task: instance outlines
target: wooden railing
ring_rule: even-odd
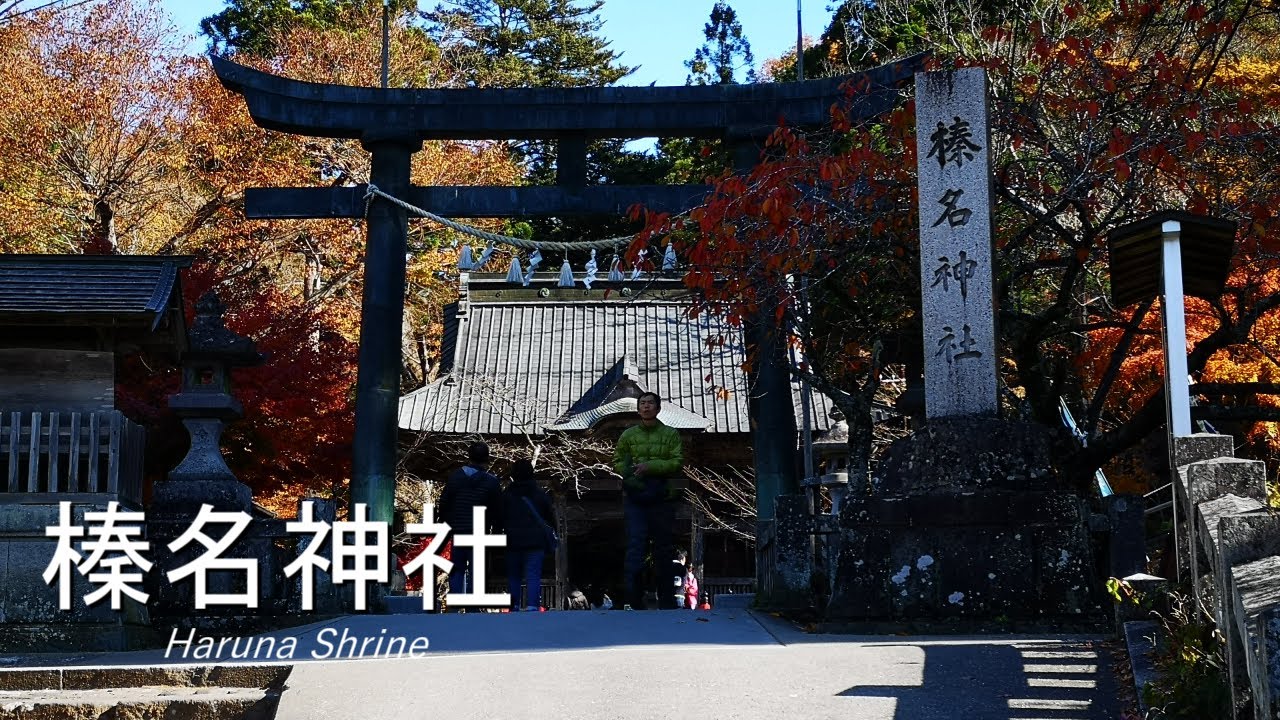
[[[139,504],[142,498],[142,475],[145,432],[142,427],[130,421],[117,411],[77,412],[11,412],[0,409],[0,499],[15,500],[20,495],[43,493],[57,494],[104,493],[116,496],[120,500]]]
[[[757,579],[753,577],[721,577],[709,576],[704,578],[700,584],[699,602],[713,603],[716,595],[743,594],[755,593],[757,586]]]

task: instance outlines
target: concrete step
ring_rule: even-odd
[[[404,596],[388,595],[383,598],[385,605],[387,614],[415,614],[428,612],[422,608],[422,597],[417,595],[413,596]]]
[[[755,598],[755,593],[731,593],[729,594],[716,594],[712,601],[712,608],[717,610],[742,609],[742,610],[749,609],[753,606]]]
[[[79,669],[25,669],[0,671],[0,720],[88,720],[148,720],[152,718],[168,720],[269,720],[274,717],[282,689],[292,667],[281,666],[198,666],[106,667]]]

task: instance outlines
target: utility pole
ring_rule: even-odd
[[[802,0],[797,0],[797,40],[796,44],[797,64],[797,80],[800,81],[804,80],[803,49],[803,37],[802,14],[801,8],[802,6]]]
[[[390,80],[390,65],[392,65],[392,22],[389,21],[392,16],[392,0],[383,0],[383,87],[387,87]]]

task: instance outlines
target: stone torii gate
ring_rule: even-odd
[[[391,196],[445,217],[561,216],[579,214],[621,214],[634,203],[670,213],[697,207],[710,189],[705,186],[648,186],[586,185],[586,142],[604,138],[687,137],[722,139],[732,148],[736,170],[746,171],[757,162],[758,145],[782,119],[793,126],[816,127],[828,122],[831,105],[842,97],[841,85],[851,79],[870,90],[855,97],[850,114],[866,120],[893,108],[898,91],[923,65],[922,55],[849,77],[774,84],[664,87],[465,89],[387,89],[310,83],[274,76],[215,56],[210,59],[223,86],[243,96],[253,121],[261,127],[305,136],[356,139],[372,154],[370,183]],[[371,521],[392,520],[397,442],[401,331],[406,280],[407,212],[380,197],[368,207],[351,501],[368,505]],[[466,140],[552,139],[558,141],[557,187],[414,187],[410,179],[410,158],[426,140]],[[766,338],[779,352],[762,354],[753,374],[751,404],[759,519],[772,519],[775,496],[796,491],[796,430],[788,370],[777,336],[762,329],[746,337]],[[246,189],[246,216],[257,219],[366,218],[365,186],[333,188]]]

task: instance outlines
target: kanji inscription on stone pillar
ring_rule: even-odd
[[[987,79],[983,68],[968,68],[955,71],[915,74],[916,96],[920,239],[926,411],[927,417],[997,414],[996,323],[993,289],[993,261]]]

